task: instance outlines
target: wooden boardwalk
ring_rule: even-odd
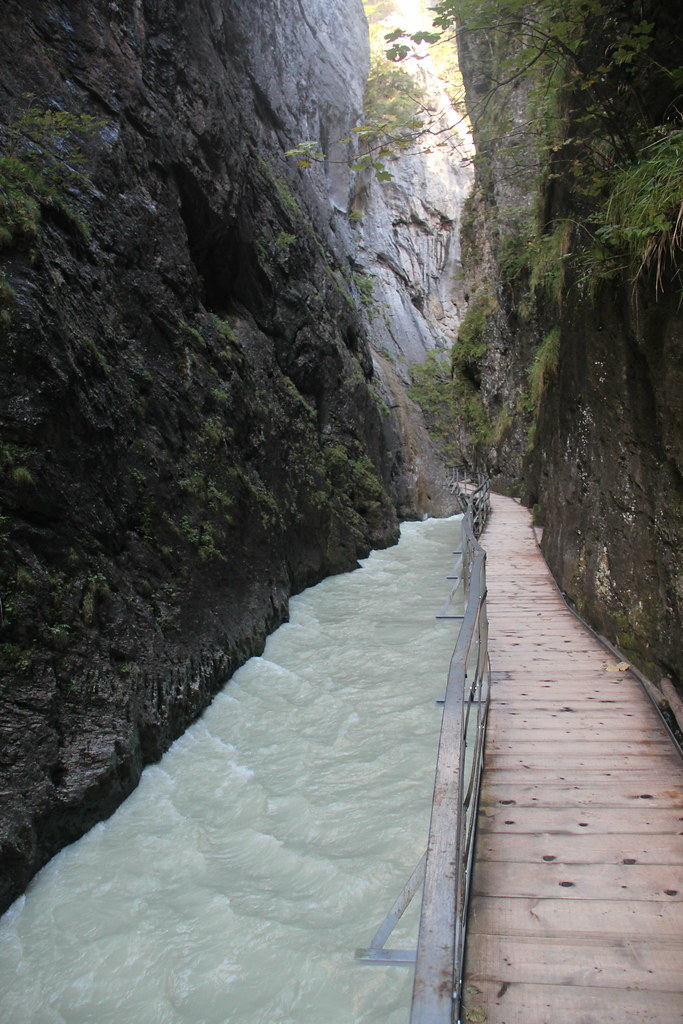
[[[683,1021],[683,761],[639,682],[583,627],[564,605],[535,542],[528,511],[512,500],[493,495],[491,516],[482,540],[487,552],[492,692],[467,938],[463,1020],[479,1024],[672,1024]]]

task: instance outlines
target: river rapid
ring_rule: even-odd
[[[363,966],[353,961],[354,950],[367,944],[425,849],[441,712],[434,699],[442,695],[459,623],[434,619],[453,585],[445,581],[460,537],[460,518],[403,524],[399,545],[370,555],[356,572],[330,578],[291,600],[290,620],[269,638],[264,652],[238,671],[210,707],[157,764],[146,769],[138,788],[112,817],[53,859],[0,921],[0,1022],[17,1024],[407,1024],[412,984],[412,966]],[[386,945],[414,949],[420,894]]]

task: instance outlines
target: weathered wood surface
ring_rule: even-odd
[[[627,1024],[634,1022],[683,1023],[683,762],[640,684],[566,609],[535,542],[528,511],[512,500],[493,495],[491,516],[481,542],[486,547],[492,691],[468,932],[462,1020],[490,1024]]]

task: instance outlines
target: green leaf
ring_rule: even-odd
[[[416,45],[418,45],[423,42],[431,44],[439,42],[441,38],[441,33],[430,32],[424,31],[420,31],[410,37]]]
[[[395,44],[386,51],[386,56],[388,60],[397,63],[404,59],[409,55],[410,51],[409,47],[407,45],[399,44]]]

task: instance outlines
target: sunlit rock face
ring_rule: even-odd
[[[429,153],[403,154],[387,161],[387,167],[393,175],[392,182],[379,183],[373,178],[364,183],[359,193],[358,207],[363,213],[358,260],[363,270],[373,277],[373,343],[381,351],[392,356],[403,369],[416,362],[422,362],[430,349],[452,345],[465,310],[459,238],[461,209],[471,183],[470,167],[460,163],[457,152],[450,148]]]
[[[416,502],[419,510],[448,509],[449,498],[444,471],[430,444],[421,413],[405,392],[411,381],[410,366],[423,362],[433,350],[448,352],[453,344],[466,307],[462,279],[459,236],[462,206],[471,184],[471,169],[452,144],[445,149],[424,153],[419,149],[387,159],[386,166],[392,175],[391,182],[379,182],[375,176],[367,173],[359,184],[353,208],[364,215],[358,223],[359,245],[356,256],[358,270],[371,294],[367,309],[376,376],[383,401],[393,410],[399,433],[404,478],[410,482],[406,497]]]
[[[397,538],[398,519],[447,509],[413,429],[409,457],[404,452],[405,425],[377,395],[367,323],[355,280],[357,236],[346,215],[355,193],[346,138],[360,116],[369,51],[361,0],[282,0],[267,5],[238,0],[46,3],[41,0],[6,0],[0,37],[0,113],[6,125],[20,96],[32,92],[36,106],[92,115],[102,123],[83,143],[90,178],[74,184],[58,203],[40,196],[32,225],[3,240],[2,263],[12,295],[2,289],[0,412],[3,437],[2,515],[0,752],[4,800],[0,825],[0,908],[6,906],[50,855],[114,809],[136,784],[143,764],[157,758],[287,612],[288,595],[327,574],[354,567],[358,557]],[[318,139],[335,159],[302,171],[284,152],[306,138]]]
[[[338,1],[311,0],[299,3],[289,0],[257,10],[249,0],[229,4],[230,16],[221,10],[226,4],[216,3],[221,18],[239,26],[240,44],[249,66],[247,86],[261,130],[275,151],[285,151],[306,140],[315,140],[328,158],[324,163],[317,163],[298,176],[303,190],[318,196],[321,216],[343,232],[346,217],[334,218],[335,211],[345,214],[348,209],[354,174],[350,170],[352,150],[344,140],[362,116],[363,96],[369,61],[368,33],[361,0],[343,4]]]
[[[472,143],[463,114],[454,109],[426,47],[401,64],[401,71],[412,76],[425,113],[426,131],[411,145],[379,156],[382,173],[362,171],[354,182],[350,218],[357,240],[353,273],[366,311],[378,391],[383,402],[392,410],[397,429],[406,500],[414,503],[419,513],[450,508],[446,474],[428,439],[421,413],[405,392],[411,381],[411,365],[422,362],[435,350],[447,353],[453,345],[466,305],[460,257],[460,230],[463,205],[472,185]],[[382,8],[386,13],[380,31],[387,32],[398,25],[413,33],[431,24],[427,3],[396,0]],[[370,151],[379,146],[376,140],[370,143]]]
[[[432,348],[451,348],[466,307],[460,256],[461,209],[473,183],[471,138],[463,114],[454,109],[427,48],[423,47],[400,65],[414,79],[428,129],[413,145],[382,158],[392,180],[383,182],[368,173],[357,182],[354,206],[358,220],[360,268],[372,279],[373,346],[392,360],[400,375],[408,381],[410,364],[423,361]],[[396,0],[381,27],[388,31],[397,25],[414,32],[430,26],[429,10],[425,3]]]

